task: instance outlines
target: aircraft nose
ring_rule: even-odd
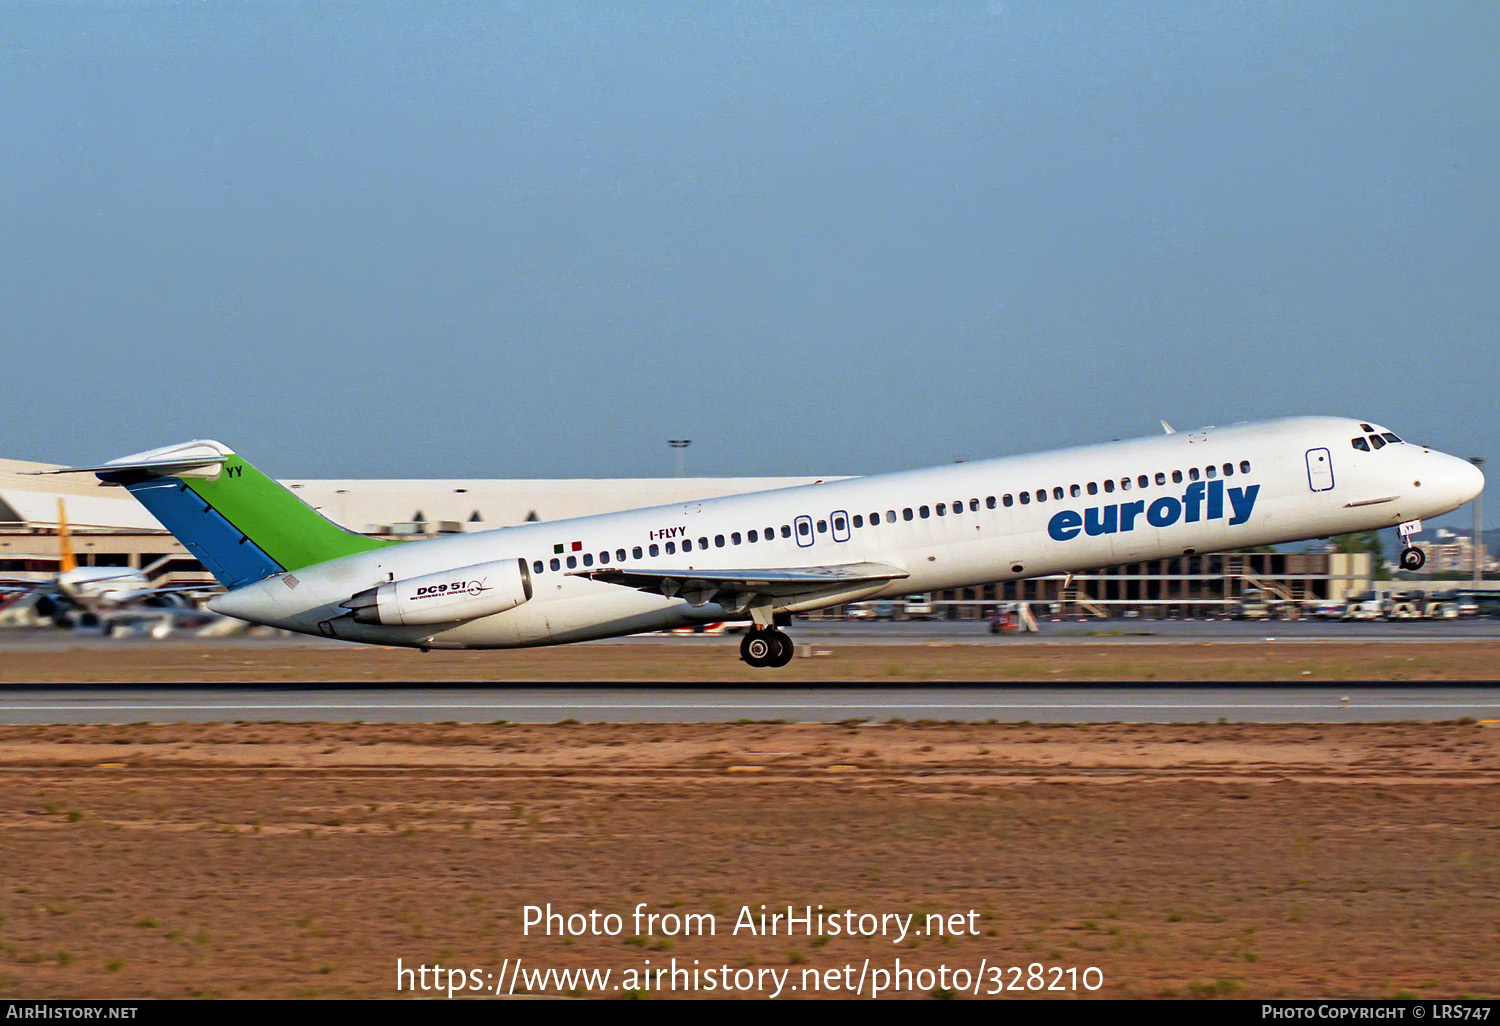
[[[1445,498],[1452,502],[1455,508],[1472,500],[1481,493],[1485,485],[1485,477],[1479,468],[1467,460],[1454,456],[1434,453],[1438,458],[1438,465],[1430,475],[1434,484],[1440,488]]]

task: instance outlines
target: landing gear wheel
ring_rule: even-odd
[[[1419,548],[1413,546],[1403,549],[1400,555],[1400,564],[1403,570],[1416,571],[1421,569],[1425,564],[1426,560],[1425,553]]]
[[[766,664],[773,667],[782,667],[788,664],[793,657],[795,649],[792,639],[786,634],[779,630],[773,630],[769,632],[776,645],[775,653]]]
[[[749,665],[758,669],[772,664],[780,649],[774,637],[778,632],[766,630],[752,629],[740,642],[740,658]]]

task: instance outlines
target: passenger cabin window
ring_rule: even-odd
[[[1178,470],[1174,470],[1171,475],[1171,478],[1174,483],[1182,483],[1184,478],[1182,471]]]
[[[1249,474],[1251,471],[1251,463],[1247,460],[1245,461],[1241,461],[1240,466],[1240,472],[1243,474]]]
[[[1014,502],[1013,496],[1007,493],[1003,497],[1002,502],[1005,507],[1011,507]]]
[[[869,521],[872,526],[878,526],[881,522],[880,514],[877,512],[872,512],[869,517]]]
[[[971,512],[977,512],[979,508],[979,501],[976,497],[969,500],[969,508]]]
[[[835,531],[841,533],[846,530],[845,519],[843,515],[837,515],[833,517],[833,527]]]
[[[599,559],[601,564],[608,564],[610,561],[610,556],[608,550],[600,552]]]
[[[747,534],[747,539],[749,543],[756,543],[758,540],[758,532],[754,529],[750,529]]]
[[[671,541],[665,543],[665,551],[667,555],[672,555],[676,553],[676,543]]]
[[[996,508],[996,497],[992,495],[986,497],[986,508],[993,510]]]
[[[1053,490],[1053,495],[1054,499],[1061,500],[1065,497],[1064,489],[1060,486],[1055,486]]]
[[[790,526],[785,524],[780,526],[780,534],[783,539],[790,538],[791,536],[791,530]]]
[[[819,519],[816,523],[816,529],[818,533],[827,533],[827,521]]]
[[[1087,495],[1094,495],[1098,494],[1098,486],[1096,482],[1089,482],[1087,485]]]
[[[902,516],[905,521],[910,521],[914,519],[914,514],[912,508],[906,507],[908,508],[903,508]]]
[[[923,505],[919,507],[919,516],[923,519],[929,518],[931,514],[930,507]]]
[[[1115,490],[1115,484],[1113,479],[1108,479],[1103,482],[1104,491],[1107,493],[1113,493]]]
[[[864,526],[864,520],[863,515],[856,514],[852,518],[852,523],[854,528],[859,529]]]
[[[738,532],[732,532],[730,538],[732,545],[740,545],[742,542],[742,535]]]
[[[716,547],[724,547],[725,543],[725,536],[721,535],[716,535],[714,539],[714,543]]]
[[[1120,487],[1122,491],[1128,491],[1131,487],[1131,480],[1129,477],[1125,477],[1120,480]]]
[[[549,563],[550,569],[554,571],[557,571],[561,569],[561,565],[560,560],[556,558],[552,558]]]
[[[894,510],[888,510],[885,515],[885,522],[894,524],[897,518]]]
[[[935,511],[936,515],[941,517],[946,515],[946,503],[938,503],[935,507]]]
[[[1070,487],[1070,493],[1071,497],[1080,497],[1082,492],[1081,486],[1078,484],[1072,484]]]
[[[692,543],[691,539],[684,538],[682,542],[682,551],[686,553],[692,551]],[[668,546],[668,550],[670,553],[671,544],[669,541]]]
[[[1022,505],[1026,505],[1030,503],[1030,499],[1031,497],[1029,492],[1020,492],[1019,498]]]
[[[1210,480],[1214,480],[1217,476],[1217,472],[1214,466],[1211,465],[1205,468],[1205,475]]]
[[[1147,475],[1141,474],[1137,479],[1137,483],[1139,487],[1144,488],[1148,487],[1150,483],[1150,479]]]
[[[539,574],[543,572],[544,566],[543,561],[538,560],[533,563],[533,572]]]
[[[806,537],[811,535],[811,531],[810,525],[805,521],[802,521],[797,524],[798,535]]]
[[[594,561],[592,553],[585,553],[583,556],[583,564],[585,567],[592,566]]]
[[[651,557],[656,557],[660,555],[660,550],[658,544],[653,543],[648,547],[648,552]]]
[[[1155,475],[1155,483],[1158,485],[1164,485],[1166,482],[1166,474],[1163,472],[1157,472]]]
[[[632,558],[637,559],[641,559],[643,556],[643,549],[639,546],[634,546],[632,549]],[[621,558],[623,561],[623,554]]]
[[[1189,479],[1195,482],[1199,480],[1201,475],[1198,468],[1194,467],[1189,469]]]
[[[566,562],[568,568],[573,569],[577,567],[577,557],[571,555],[567,557]]]
[[[1234,475],[1234,467],[1232,463],[1225,463],[1222,468],[1223,476],[1228,477]]]
[[[699,549],[708,549],[708,539],[705,537],[700,537],[697,542]]]
[[[1046,489],[1038,489],[1036,492],[1036,499],[1039,503],[1047,501],[1048,495]]]

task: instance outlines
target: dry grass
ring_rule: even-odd
[[[1492,993],[1500,939],[1492,913],[1500,894],[1500,836],[1493,813],[1500,795],[1500,732],[1482,725],[1190,726],[1136,725],[619,725],[224,725],[0,727],[0,997],[393,996],[395,959],[493,970],[518,955],[533,965],[624,967],[697,959],[705,966],[823,968],[863,962],[914,966],[1043,963],[1102,969],[1106,996],[1286,996]],[[907,941],[726,936],[739,906],[766,904],[905,913],[979,910],[980,935]],[[716,937],[523,937],[520,908],[549,902],[564,910],[712,912],[721,928]]]

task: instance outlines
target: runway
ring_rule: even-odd
[[[1104,722],[1173,723],[1218,722],[1383,722],[1500,719],[1500,681],[1460,684],[1390,684],[1371,682],[1292,686],[1283,683],[1095,685],[1060,686],[1049,682],[881,687],[836,684],[777,688],[730,688],[710,686],[517,685],[508,687],[431,683],[373,687],[361,683],[297,685],[25,685],[0,687],[0,724],[97,724],[189,722],[563,722],[701,722],[769,721],[814,722],[913,720],[1061,723]]]

